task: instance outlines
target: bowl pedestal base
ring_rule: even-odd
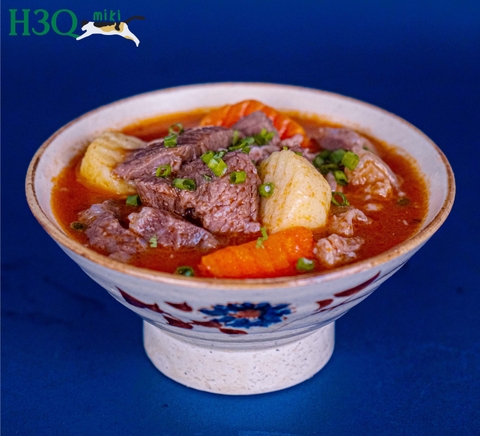
[[[168,377],[186,386],[208,392],[235,395],[246,395],[270,392],[293,386],[310,378],[326,365],[333,352],[334,346],[334,322],[294,341],[279,345],[267,345],[260,349],[221,349],[189,343],[144,321],[144,345],[147,355],[158,370]]]

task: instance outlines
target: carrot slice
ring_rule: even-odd
[[[255,100],[246,100],[235,104],[224,106],[209,113],[201,120],[200,125],[205,126],[219,126],[230,127],[238,121],[239,119],[256,111],[263,111],[273,123],[278,132],[281,139],[289,138],[297,134],[303,135],[302,147],[308,147],[310,141],[303,127],[289,117],[262,103]]]
[[[270,235],[267,240],[263,242],[263,248],[257,248],[257,240],[240,245],[227,247],[202,257],[199,267],[204,275],[222,278],[260,278],[277,277],[296,274],[296,263],[300,257],[313,258],[313,236],[312,231],[304,227],[295,227]]]

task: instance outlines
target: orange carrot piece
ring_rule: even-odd
[[[255,100],[246,100],[235,104],[224,106],[209,113],[201,120],[200,125],[204,126],[208,125],[230,127],[238,121],[239,119],[256,111],[262,111],[270,118],[278,132],[281,139],[289,138],[297,134],[303,135],[304,139],[302,143],[302,147],[308,147],[310,141],[301,125],[289,117],[262,103]]]
[[[220,278],[260,278],[277,277],[296,274],[296,264],[299,258],[313,258],[313,235],[311,230],[304,227],[295,227],[270,235],[267,240],[263,242],[263,248],[257,248],[257,240],[240,245],[227,247],[202,257],[199,267],[203,274]]]

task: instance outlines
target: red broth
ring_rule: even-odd
[[[363,238],[365,242],[357,253],[356,261],[363,260],[381,253],[399,244],[415,234],[419,228],[428,210],[428,189],[415,162],[399,153],[391,146],[363,133],[359,132],[373,143],[379,152],[380,156],[403,181],[402,188],[409,200],[407,204],[399,204],[398,198],[380,201],[376,199],[375,203],[382,203],[383,209],[367,214],[371,219],[370,224],[356,223],[355,228],[355,235]],[[80,181],[78,173],[83,153],[73,159],[70,163],[55,179],[52,194],[52,210],[67,234],[80,243],[88,246],[88,239],[84,233],[73,230],[69,224],[78,220],[78,214],[95,203],[101,203],[114,195],[84,186]],[[132,259],[130,263],[136,266],[169,273],[173,273],[178,266],[187,265],[194,267],[196,275],[202,275],[197,266],[205,253],[193,249],[179,250],[158,247],[149,248]],[[123,129],[122,133],[134,136],[147,141],[165,136],[170,125],[180,122],[187,128],[196,126],[208,110],[200,109],[189,112],[171,114],[141,121]],[[302,125],[308,134],[320,127],[340,127],[316,116],[308,116],[296,113],[287,113]],[[343,189],[352,206],[363,210],[365,202],[353,186],[348,186]],[[316,239],[326,236],[325,231],[320,231],[315,234]],[[323,271],[327,269],[317,263],[316,270]],[[136,211],[129,206],[125,214]]]

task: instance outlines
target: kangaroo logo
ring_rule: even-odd
[[[97,34],[109,36],[117,35],[133,41],[138,48],[140,42],[138,38],[131,32],[128,26],[128,23],[133,20],[144,20],[144,16],[134,16],[124,21],[113,22],[101,21],[91,21],[83,20],[81,29],[86,33],[84,33],[75,39],[80,40],[92,35]]]

